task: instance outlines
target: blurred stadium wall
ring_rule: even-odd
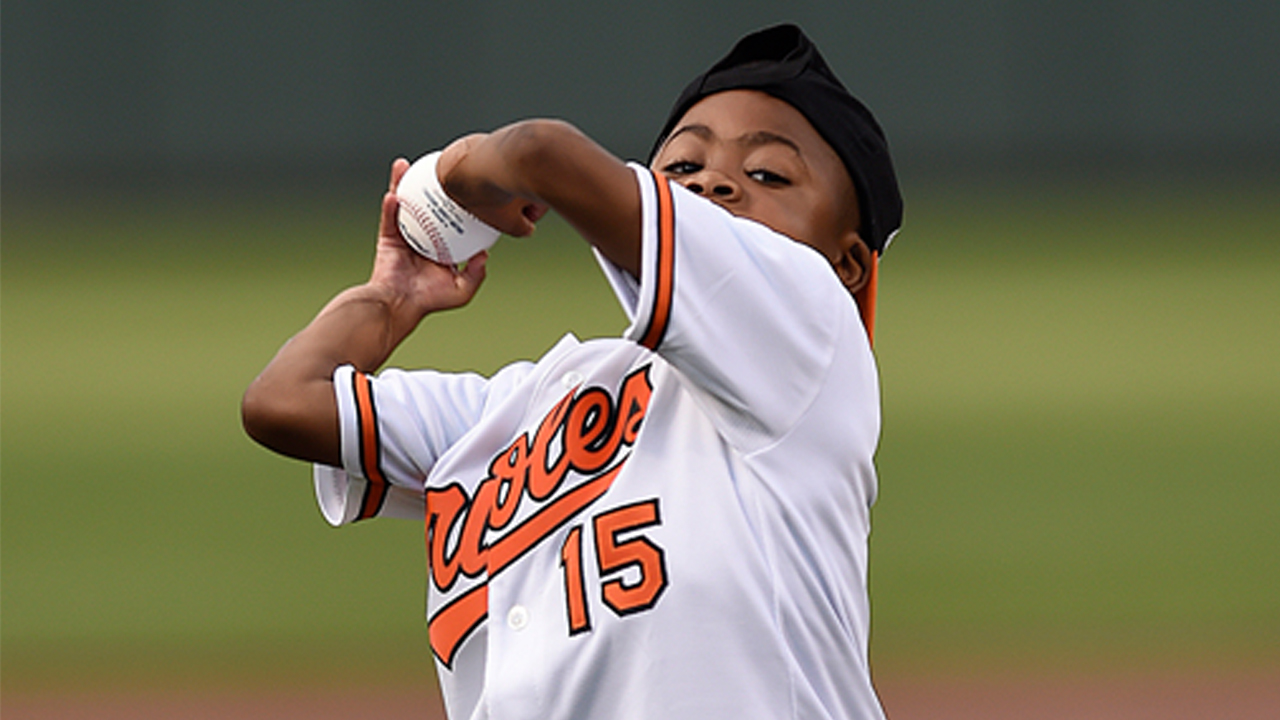
[[[424,152],[460,134],[532,115],[564,116],[622,156],[641,159],[678,89],[745,32],[783,19],[798,22],[817,40],[837,72],[881,116],[905,175],[1086,171],[1196,174],[1203,171],[1271,175],[1280,167],[1280,6],[1275,0],[1108,0],[823,2],[649,0],[644,3],[485,1],[465,3],[328,0],[236,4],[205,0],[10,0],[2,6],[4,191],[72,183],[190,178],[237,182],[382,174],[390,157]]]

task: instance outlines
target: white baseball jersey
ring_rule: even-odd
[[[873,356],[854,303],[820,253],[752,221],[739,218],[634,164],[643,200],[642,276],[638,279],[600,259],[631,322],[623,337],[582,342],[567,335],[539,361],[510,364],[492,377],[389,369],[372,378],[345,366],[335,373],[345,468],[316,467],[317,492],[326,517],[336,525],[379,515],[424,518],[428,563],[428,633],[449,715],[456,719],[616,718],[649,720],[883,718],[868,671],[867,539],[876,481],[872,460],[879,432],[878,385]]]

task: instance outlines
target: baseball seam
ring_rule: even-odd
[[[446,265],[455,265],[451,253],[440,232],[427,210],[413,201],[403,197],[399,199],[403,208],[404,206],[414,219],[427,234],[427,239],[431,242],[436,254],[436,261]]]

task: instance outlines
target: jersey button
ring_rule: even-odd
[[[527,625],[529,621],[529,614],[527,609],[521,605],[515,605],[510,610],[507,617],[508,625],[513,629],[518,631],[524,629]]]
[[[576,371],[568,371],[562,378],[562,384],[565,389],[572,389],[578,387],[584,381],[584,376],[580,373]]]

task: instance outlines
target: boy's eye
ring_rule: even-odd
[[[663,167],[664,172],[673,175],[682,175],[695,173],[701,170],[701,165],[690,161],[675,161]]]
[[[771,185],[791,185],[790,181],[785,177],[766,169],[751,170],[747,172],[747,176],[758,182]]]

